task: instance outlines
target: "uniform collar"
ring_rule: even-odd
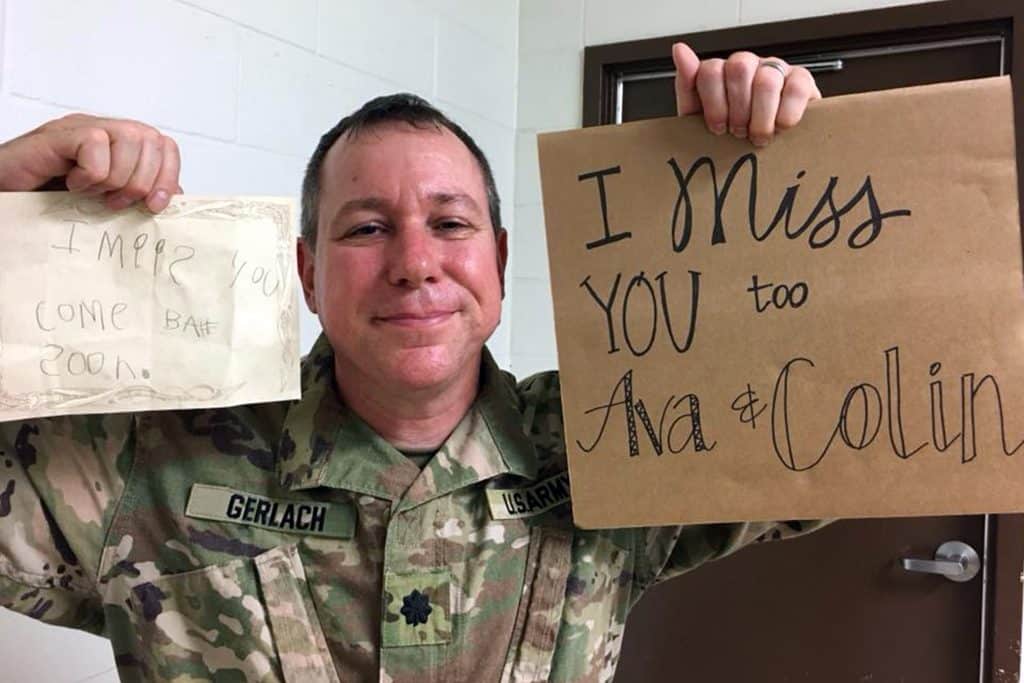
[[[288,408],[278,452],[278,469],[282,486],[293,491],[323,486],[353,491],[399,502],[399,509],[410,508],[464,487],[504,474],[513,474],[530,479],[537,478],[537,457],[533,445],[524,432],[520,404],[513,377],[499,369],[486,347],[482,354],[480,390],[474,403],[435,456],[422,471],[380,436],[359,417],[340,401],[335,385],[333,353],[325,336],[321,335],[302,365],[302,398]]]

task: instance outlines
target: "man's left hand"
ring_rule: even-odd
[[[763,146],[769,144],[777,134],[800,123],[809,101],[822,98],[811,72],[802,67],[792,66],[777,58],[762,58],[750,52],[736,52],[727,59],[700,60],[691,48],[683,43],[676,43],[671,50],[676,71],[675,80],[677,111],[680,116],[702,113],[710,132],[719,135],[729,132],[739,138],[748,138],[754,145]]]

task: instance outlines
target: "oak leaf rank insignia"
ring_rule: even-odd
[[[415,588],[411,593],[403,598],[403,605],[400,610],[401,614],[405,617],[407,624],[414,627],[420,624],[426,624],[429,616],[432,611],[428,595],[422,593]]]

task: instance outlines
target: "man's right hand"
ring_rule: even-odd
[[[102,196],[110,209],[121,209],[142,200],[150,211],[159,212],[166,208],[172,195],[181,192],[179,184],[180,155],[175,142],[154,128],[136,121],[95,117],[82,114],[72,114],[49,122],[34,130],[0,145],[0,191],[35,191],[53,178],[64,177],[69,190]]]

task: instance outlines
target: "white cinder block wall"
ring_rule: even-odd
[[[588,45],[916,2],[911,0],[628,0],[206,0],[0,0],[0,141],[67,112],[81,111],[142,118],[175,136],[184,152],[183,186],[193,194],[298,194],[303,166],[319,135],[342,115],[373,95],[402,90],[420,93],[441,106],[474,135],[490,157],[504,202],[503,216],[513,235],[505,319],[490,344],[497,358],[520,375],[557,366],[535,144],[537,131],[571,128],[580,125],[582,50]],[[0,609],[0,679],[16,681],[115,681],[112,659],[105,641],[63,629],[46,628]],[[303,320],[303,343],[308,346],[318,330],[314,319]]]
[[[3,16],[0,104],[0,139],[7,139],[57,115],[80,111],[140,119],[158,126],[179,141],[183,157],[182,184],[188,193],[298,195],[304,166],[320,135],[344,115],[372,96],[406,90],[429,98],[467,128],[489,154],[502,197],[513,197],[518,4],[516,0],[386,0],[77,0],[0,0]],[[507,321],[490,342],[498,361],[508,364],[509,329]],[[308,347],[320,329],[311,315],[303,319],[303,344]]]
[[[370,97],[403,90],[423,95],[447,112],[476,138],[491,159],[501,196],[509,199],[504,221],[511,226],[514,175],[518,15],[518,0],[102,0],[0,0],[0,140],[8,139],[53,118],[75,110],[140,119],[158,126],[179,141],[183,158],[182,184],[188,193],[298,195],[305,163],[322,132]],[[64,629],[48,628],[0,608],[0,681],[115,681],[113,661],[106,641]],[[501,365],[510,363],[508,317],[489,344]],[[308,348],[320,328],[309,315],[303,321],[303,346]]]
[[[520,377],[557,366],[535,137],[538,132],[578,127],[581,123],[583,47],[643,38],[672,35],[804,17],[914,3],[921,0],[717,0],[713,2],[663,0],[520,0],[518,128],[517,126],[514,232],[515,257],[511,263],[512,323],[511,356],[512,370]]]

